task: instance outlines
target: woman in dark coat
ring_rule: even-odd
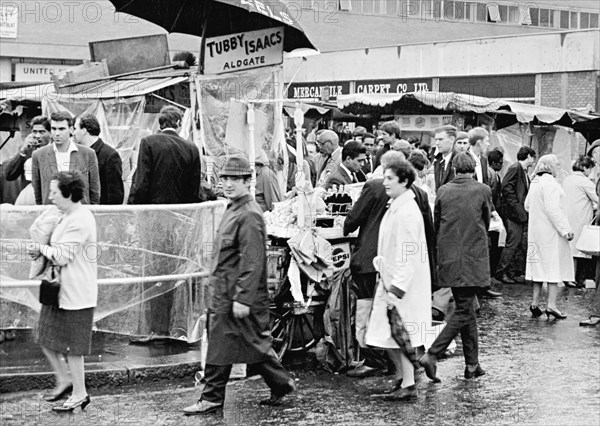
[[[459,332],[462,340],[466,367],[464,374],[465,378],[473,378],[485,374],[478,361],[478,332],[474,301],[478,289],[490,285],[490,277],[488,251],[488,232],[492,208],[491,189],[486,185],[479,183],[472,177],[475,170],[475,161],[467,152],[456,155],[452,165],[457,173],[455,179],[438,190],[434,213],[434,225],[437,233],[438,277],[438,287],[451,287],[456,306],[454,314],[426,354],[420,359],[420,363],[425,369],[427,376],[434,381],[440,381],[436,376],[436,362]]]
[[[226,386],[233,364],[242,363],[253,364],[254,369],[260,373],[271,390],[271,398],[260,402],[264,405],[277,405],[284,396],[294,391],[296,387],[294,381],[278,360],[271,344],[269,303],[266,270],[266,228],[261,209],[250,195],[251,168],[248,161],[241,157],[230,157],[221,174],[224,195],[228,198],[229,204],[220,224],[217,239],[217,263],[210,291],[208,326],[208,345],[204,379],[205,385],[199,401],[183,410],[186,415],[206,414],[221,410],[224,403]]]

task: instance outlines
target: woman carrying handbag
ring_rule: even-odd
[[[87,186],[79,172],[60,172],[50,182],[50,199],[63,214],[52,233],[49,244],[34,242],[28,246],[28,254],[35,259],[42,255],[48,260],[49,268],[55,268],[54,284],[61,283],[57,300],[52,300],[42,297],[42,309],[40,314],[38,342],[54,371],[56,378],[56,388],[51,392],[44,396],[44,400],[51,402],[61,400],[72,391],[70,397],[63,403],[52,408],[55,412],[69,412],[78,407],[83,410],[91,402],[85,386],[84,367],[84,356],[91,353],[91,339],[94,309],[97,303],[98,288],[97,283],[96,223],[93,215],[88,208],[81,203]],[[49,286],[52,279],[47,272],[44,286]],[[48,296],[45,290],[41,296]],[[56,274],[58,267],[60,272]]]

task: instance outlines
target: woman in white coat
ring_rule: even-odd
[[[374,298],[372,310],[365,337],[367,345],[386,349],[397,370],[396,384],[395,388],[401,388],[392,398],[399,400],[414,398],[417,394],[414,376],[415,365],[401,349],[392,335],[390,320],[394,318],[394,308],[404,324],[412,348],[424,346],[426,333],[431,327],[431,300],[430,271],[427,250],[424,222],[413,192],[410,188],[415,178],[415,171],[408,161],[395,159],[386,164],[383,184],[392,201],[380,225],[378,245],[378,256],[374,259],[375,267],[381,274]]]
[[[562,185],[566,195],[566,208],[568,220],[574,232],[574,238],[571,246],[575,272],[575,283],[569,282],[564,283],[569,287],[584,287],[585,272],[583,266],[586,260],[592,257],[576,249],[575,244],[578,240],[584,227],[591,224],[594,217],[594,204],[598,205],[598,196],[596,193],[595,185],[589,177],[595,165],[594,159],[586,156],[581,156],[572,166],[574,173],[568,176],[564,181]]]
[[[564,190],[555,178],[560,170],[560,165],[556,155],[550,154],[540,158],[534,172],[535,176],[531,184],[524,206],[529,213],[528,228],[528,244],[526,268],[526,279],[533,281],[533,298],[530,309],[534,317],[542,316],[542,312],[538,305],[543,282],[548,282],[548,300],[545,312],[548,318],[552,316],[558,319],[567,318],[557,308],[556,303],[558,282],[574,280],[574,270],[571,254],[570,242],[575,237],[568,220],[566,212],[566,199]]]

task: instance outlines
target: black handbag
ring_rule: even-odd
[[[39,302],[44,305],[54,306],[58,307],[60,289],[61,285],[60,280],[60,267],[51,263],[47,269],[44,277],[41,282],[39,294]]]

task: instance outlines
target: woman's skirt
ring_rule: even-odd
[[[91,340],[94,308],[90,308],[78,310],[66,310],[53,306],[42,305],[39,322],[39,327],[38,344],[55,351],[69,355],[89,355],[91,351]]]

